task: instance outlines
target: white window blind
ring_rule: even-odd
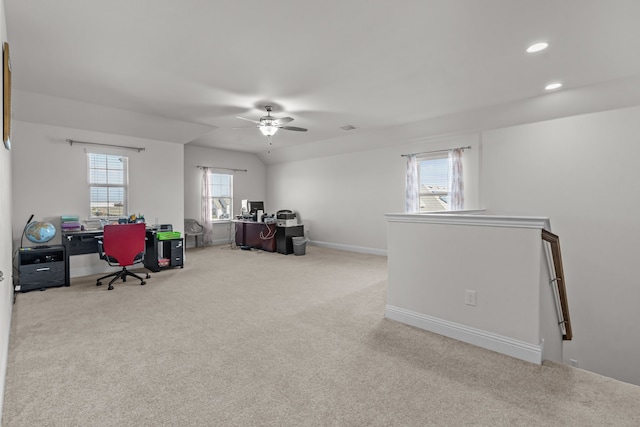
[[[93,153],[87,153],[88,167],[88,176],[90,208],[90,217],[118,217],[127,216],[128,170],[128,158],[123,156]]]
[[[420,212],[444,211],[448,210],[449,196],[450,169],[448,155],[446,154],[418,158],[419,207]]]
[[[209,179],[210,185],[211,205],[212,209],[211,216],[211,220],[227,220],[233,217],[232,209],[233,203],[233,175],[231,174],[210,173]]]

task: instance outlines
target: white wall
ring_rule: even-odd
[[[23,228],[30,215],[34,214],[34,220],[47,220],[59,226],[60,215],[76,215],[85,220],[89,215],[89,198],[87,184],[86,146],[76,145],[71,146],[65,142],[67,138],[75,140],[123,146],[144,147],[146,151],[138,152],[129,150],[111,149],[106,151],[127,155],[129,159],[129,214],[144,214],[147,223],[173,223],[176,230],[182,230],[184,217],[183,172],[183,145],[110,134],[22,122],[14,122],[13,175],[13,225],[14,247],[19,246]],[[107,271],[108,267],[95,255],[80,255],[71,258],[71,277]],[[52,243],[61,243],[57,236]]]
[[[637,303],[640,299],[638,260],[640,237],[638,214],[640,207],[640,169],[637,162],[640,156],[640,107],[628,108],[491,131],[484,134],[483,195],[488,213],[549,216],[553,230],[560,238],[574,340],[565,344],[565,361],[576,359],[579,367],[640,385],[638,358],[640,352],[640,318]]]
[[[268,172],[268,191],[270,202],[276,210],[289,209],[296,211],[299,219],[305,226],[305,231],[314,244],[368,253],[385,254],[387,243],[387,228],[384,213],[404,212],[405,159],[401,154],[468,146],[473,148],[464,152],[465,194],[466,208],[471,209],[479,207],[479,183],[478,176],[481,147],[477,135],[468,135],[450,139],[428,140],[400,143],[395,146],[336,156],[269,165]]]
[[[201,222],[201,193],[202,171],[196,166],[213,166],[221,168],[238,169],[246,169],[246,172],[236,172],[220,169],[220,173],[233,173],[233,187],[234,193],[233,212],[234,216],[240,213],[242,199],[265,201],[265,209],[269,214],[276,211],[267,198],[266,183],[266,167],[256,154],[195,146],[188,144],[184,146],[184,206],[185,218],[192,218]],[[229,241],[230,236],[233,237],[234,230],[229,221],[214,224],[213,231],[213,237],[214,243],[224,243]],[[194,239],[189,239],[186,246],[194,246]]]
[[[0,269],[3,273],[5,279],[0,282],[0,411],[1,411],[4,398],[5,378],[7,362],[13,296],[12,270],[11,200],[11,152],[6,150],[0,142]],[[7,40],[4,1],[0,0],[0,35],[3,44]],[[4,118],[4,110],[2,105],[2,112]]]

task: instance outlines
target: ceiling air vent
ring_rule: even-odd
[[[357,128],[353,125],[349,125],[351,124],[340,127],[342,129],[347,131],[356,129]]]

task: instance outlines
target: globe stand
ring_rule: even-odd
[[[31,222],[34,216],[34,214],[31,214],[30,218],[27,221],[23,229],[23,231],[21,237],[20,248],[24,248],[23,244],[23,240],[26,233],[27,228]]]

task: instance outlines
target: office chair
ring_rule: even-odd
[[[198,236],[203,237],[204,227],[200,224],[194,219],[185,219],[184,222],[185,244],[188,236],[193,236],[195,239],[195,246],[198,247]],[[203,239],[203,248],[204,246],[204,237]]]
[[[97,280],[96,286],[102,285],[102,280],[109,277],[113,277],[108,285],[108,290],[112,290],[114,282],[120,278],[126,283],[126,276],[132,276],[141,281],[140,285],[146,285],[145,279],[125,268],[135,264],[142,263],[144,259],[146,234],[146,227],[144,223],[133,223],[131,224],[105,225],[103,229],[103,236],[98,242],[100,258],[106,260],[110,266],[114,266],[123,267],[120,271],[103,276]],[[146,278],[151,277],[147,271]]]

